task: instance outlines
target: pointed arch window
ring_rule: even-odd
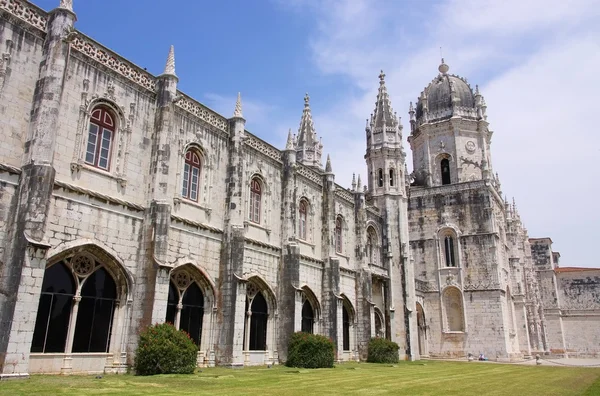
[[[451,179],[450,168],[449,159],[445,158],[441,160],[441,172],[442,184],[444,185],[451,184]]]
[[[184,168],[182,191],[182,197],[194,201],[198,201],[201,166],[201,161],[200,156],[197,151],[193,149],[190,149],[186,152]]]
[[[314,330],[314,311],[312,306],[308,299],[306,299],[303,304],[302,309],[302,314],[301,331],[312,334]]]
[[[343,221],[340,215],[336,218],[335,227],[335,249],[337,253],[342,253],[342,242],[343,244],[342,231]]]
[[[183,270],[178,270],[171,275],[171,279],[169,287],[169,292],[167,305],[166,322],[172,323],[177,329],[187,332],[196,345],[200,347],[202,339],[202,334],[204,318],[204,314],[205,296],[196,278],[187,271]]]
[[[372,264],[376,263],[378,258],[377,255],[377,245],[378,247],[377,238],[377,234],[371,225],[367,230],[367,258],[369,263]]]
[[[300,202],[299,207],[299,238],[306,241],[307,239],[307,221],[308,203],[303,198]]]
[[[249,217],[250,221],[256,223],[260,223],[261,200],[262,198],[262,183],[258,177],[254,177],[251,181],[250,190],[250,200]]]
[[[350,349],[350,314],[347,306],[344,303],[343,308],[343,350],[345,351],[349,351]]]
[[[456,267],[455,241],[454,237],[450,235],[446,235],[444,238],[444,251],[445,263],[446,267]]]
[[[389,185],[393,187],[394,186],[395,178],[395,172],[393,168],[389,170]]]
[[[106,107],[102,106],[98,106],[92,111],[89,123],[88,132],[88,137],[86,149],[85,162],[90,165],[105,170],[109,170],[113,142],[116,129],[115,118],[114,114]]]
[[[382,168],[378,169],[378,187],[383,187],[384,183],[384,173]]]
[[[268,317],[268,308],[266,300],[261,292],[258,292],[252,300],[251,307],[250,332],[249,337],[249,350],[266,350],[267,329]]]

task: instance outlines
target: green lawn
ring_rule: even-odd
[[[34,394],[55,395],[180,395],[204,394],[219,395],[334,395],[338,394],[371,395],[387,394],[408,395],[537,395],[541,396],[560,395],[600,395],[600,368],[525,366],[472,362],[421,361],[417,362],[402,362],[396,365],[382,365],[362,363],[341,364],[332,369],[311,370],[287,368],[282,366],[239,369],[210,368],[193,375],[167,375],[144,377],[129,375],[106,375],[99,379],[94,376],[32,376],[30,380],[0,381],[0,395],[30,395]]]

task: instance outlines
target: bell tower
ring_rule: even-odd
[[[372,197],[378,197],[386,195],[406,195],[406,189],[404,180],[405,170],[405,159],[406,155],[402,143],[402,127],[400,119],[392,108],[385,82],[385,74],[381,71],[379,77],[379,87],[374,111],[367,120],[366,131],[367,148],[365,157],[368,169],[368,189]]]
[[[439,73],[419,96],[415,110],[411,101],[409,109],[411,133],[408,139],[413,153],[413,164],[415,184],[428,187],[486,179],[492,176],[490,146],[492,133],[488,128],[485,100],[477,88],[473,91],[465,78],[448,73],[449,67],[443,60],[438,68]]]

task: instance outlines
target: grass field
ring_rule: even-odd
[[[238,369],[215,368],[205,369],[193,375],[165,375],[146,377],[127,375],[106,375],[99,379],[94,376],[33,376],[28,380],[0,381],[0,395],[158,395],[190,395],[194,394],[229,395],[369,395],[393,394],[398,395],[507,395],[515,396],[528,395],[548,396],[553,395],[600,395],[600,368],[525,366],[472,362],[421,361],[417,362],[402,362],[396,365],[382,365],[362,363],[341,364],[332,369],[311,370],[287,368],[282,366]]]

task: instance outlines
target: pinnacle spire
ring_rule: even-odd
[[[392,107],[385,83],[385,73],[381,69],[379,76],[379,85],[376,103],[375,104],[375,109],[372,118],[370,128],[375,130],[375,132],[380,132],[385,129],[387,132],[390,128],[395,129],[398,127],[398,120]]]
[[[175,69],[175,60],[174,47],[175,46],[171,45],[170,48],[165,67],[163,74],[165,75],[169,75],[176,76]]]
[[[73,0],[60,0],[60,3],[58,8],[66,9],[67,10],[73,12]]]
[[[360,174],[358,174],[357,185],[356,191],[359,192],[360,192],[360,191],[362,187],[361,178]]]
[[[241,93],[239,91],[238,93],[235,108],[234,112],[233,117],[243,118],[242,111]]]
[[[304,98],[304,107],[298,131],[298,135],[296,144],[297,160],[304,165],[317,167],[322,169],[322,150],[323,146],[317,135],[312,117],[310,105],[310,98],[307,92]]]
[[[326,166],[325,170],[327,173],[331,173],[332,171],[332,167],[330,157],[330,155],[328,154],[326,162]]]
[[[294,150],[294,141],[292,136],[292,132],[291,127],[288,132],[288,134],[286,146],[286,150]]]
[[[356,191],[356,175],[357,174],[353,173],[352,182],[352,191]]]

